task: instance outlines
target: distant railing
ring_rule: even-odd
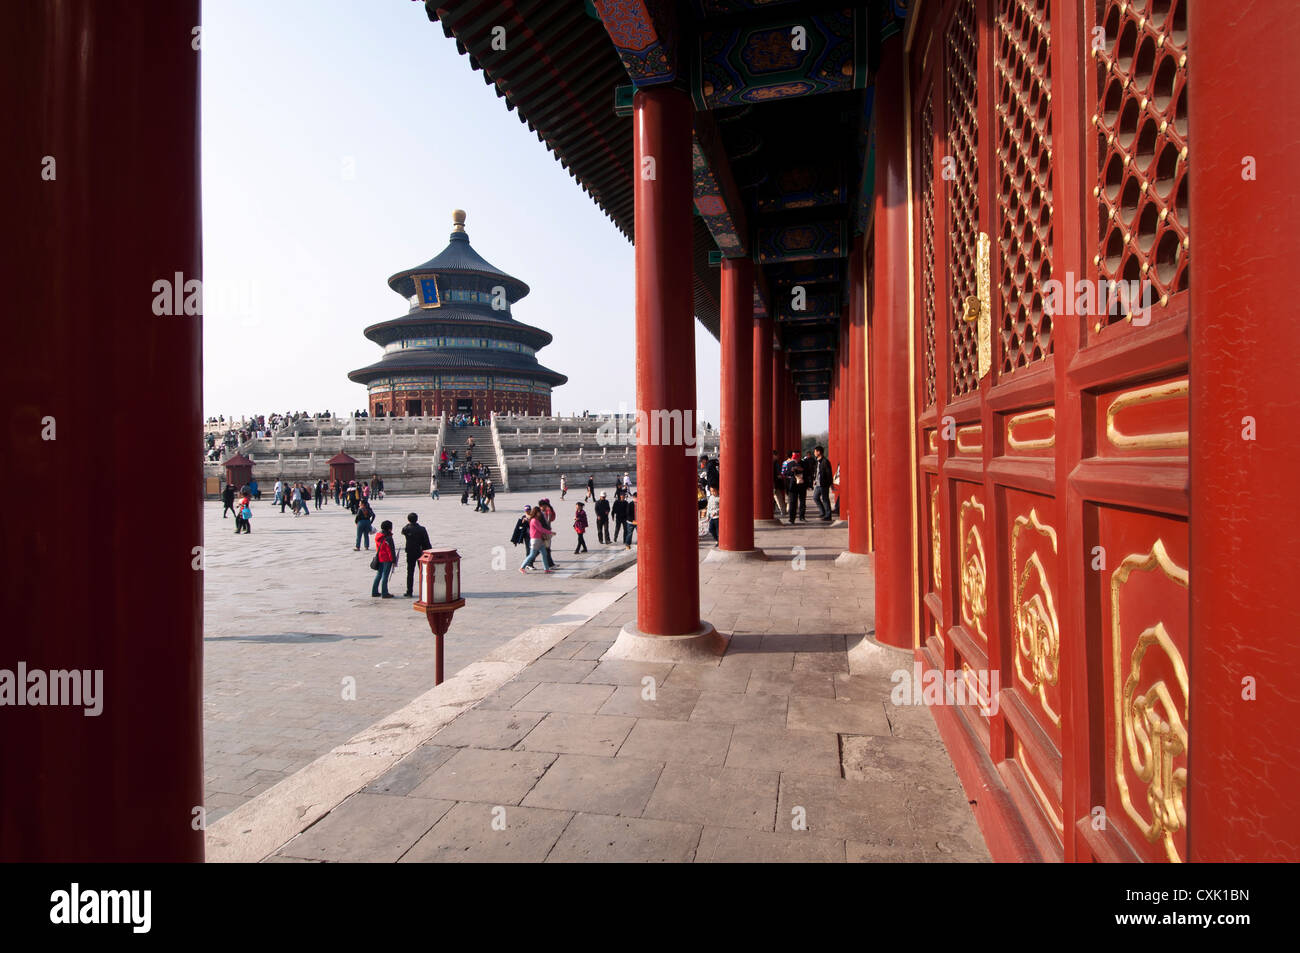
[[[490,415],[491,435],[500,477],[502,491],[509,491],[509,471],[502,445],[497,422],[497,416],[495,412]]]

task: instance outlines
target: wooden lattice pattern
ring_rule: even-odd
[[[921,216],[922,240],[923,316],[924,338],[922,343],[924,359],[924,407],[934,406],[936,399],[936,306],[934,148],[933,96],[927,95],[923,102],[920,125],[920,175],[923,183]]]
[[[1044,291],[1052,276],[1052,143],[1049,0],[999,0],[994,43],[996,82],[996,134],[999,183],[998,240],[1000,249],[1001,347],[1001,371],[1006,374],[1044,358],[1052,352],[1052,319],[1044,305]]]
[[[1098,25],[1105,30],[1105,49],[1095,51],[1098,103],[1093,121],[1098,135],[1098,179],[1093,194],[1098,198],[1099,242],[1094,262],[1101,280],[1151,283],[1151,297],[1164,306],[1171,297],[1189,288],[1189,247],[1186,0],[1140,0],[1136,3],[1098,0]],[[1099,327],[1131,319],[1132,308],[1126,313],[1098,315]]]
[[[948,154],[944,172],[949,209],[950,245],[951,384],[953,398],[977,389],[979,380],[977,324],[963,320],[965,298],[976,294],[976,259],[978,246],[977,81],[977,47],[975,0],[959,0],[947,29],[945,39],[946,54],[945,73]]]

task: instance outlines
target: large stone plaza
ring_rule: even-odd
[[[272,504],[268,493],[253,507],[252,534],[236,536],[220,502],[205,501],[204,712],[205,798],[209,822],[279,781],[434,685],[434,640],[423,613],[412,612],[412,599],[371,599],[371,550],[354,551],[355,529],[352,514],[335,504],[299,517]],[[400,549],[400,529],[410,511],[417,512],[435,547],[459,549],[466,606],[457,612],[444,648],[448,677],[589,590],[596,581],[579,577],[611,559],[627,561],[625,546],[598,545],[593,521],[589,555],[571,556],[576,541],[567,517],[581,491],[561,503],[558,491],[546,494],[557,508],[556,573],[522,576],[516,571],[526,552],[508,542],[524,503],[538,499],[520,494],[498,494],[495,513],[477,513],[454,492],[440,498],[390,495],[374,504],[378,521],[392,520]],[[400,597],[405,585],[405,555],[390,579],[390,592]]]

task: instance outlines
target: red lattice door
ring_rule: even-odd
[[[947,709],[961,719],[969,750],[953,753],[964,775],[980,764],[1002,782],[1033,851],[1048,859],[1179,859],[1184,847],[1187,719],[1187,257],[1186,0],[1069,3],[1062,0],[948,0],[925,7],[910,52],[917,503],[917,646],[928,666],[951,680]]]

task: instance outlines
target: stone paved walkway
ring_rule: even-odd
[[[411,610],[411,599],[371,599],[370,551],[354,552],[355,532],[351,513],[332,505],[300,518],[271,506],[267,486],[262,504],[255,504],[251,535],[234,536],[232,518],[222,519],[220,502],[205,502],[204,744],[207,821],[213,822],[433,686],[434,643],[424,616]],[[456,616],[445,645],[445,671],[450,676],[589,590],[596,583],[576,576],[608,558],[626,556],[624,548],[588,543],[593,553],[576,559],[570,555],[575,539],[565,520],[554,553],[560,567],[556,573],[521,576],[516,570],[525,553],[508,542],[526,497],[521,494],[499,494],[496,513],[478,514],[450,494],[435,502],[424,496],[391,496],[375,504],[378,519],[392,519],[401,546],[400,528],[411,510],[418,512],[436,547],[457,547],[462,557],[463,589],[470,602]],[[405,562],[401,562],[390,580],[390,591],[399,597],[405,588]],[[561,516],[571,511],[572,493],[562,510],[555,493],[552,500]],[[355,679],[354,698],[345,697],[346,678]]]
[[[733,637],[727,652],[716,664],[672,664],[600,660],[635,609],[635,589],[592,595],[610,603],[579,626],[538,626],[480,665],[476,684],[443,685],[282,786],[249,803],[208,839],[211,859],[339,861],[987,861],[989,856],[928,710],[890,705],[891,672],[911,668],[911,655],[861,638],[874,609],[871,573],[832,565],[845,543],[845,531],[811,525],[761,529],[757,543],[776,558],[764,563],[701,564],[702,616]]]

